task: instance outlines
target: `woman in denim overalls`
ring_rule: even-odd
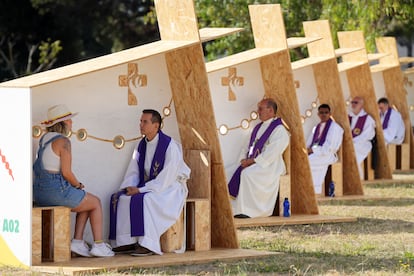
[[[39,148],[37,158],[33,166],[34,172],[34,176],[33,193],[34,201],[37,206],[65,206],[71,208],[71,212],[76,212],[76,219],[74,237],[71,244],[71,251],[85,257],[95,256],[100,257],[113,256],[114,254],[109,245],[103,242],[102,237],[102,209],[100,199],[94,195],[83,190],[84,185],[78,181],[71,168],[72,157],[71,152],[71,145],[70,140],[63,135],[71,131],[72,125],[72,119],[70,119],[78,113],[71,113],[65,105],[52,106],[48,111],[48,120],[41,123],[46,127],[47,133],[43,135],[39,142]],[[94,241],[91,250],[83,238],[84,230],[88,219],[90,220]]]

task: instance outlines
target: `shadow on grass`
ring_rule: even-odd
[[[389,207],[396,206],[394,207],[401,206],[408,206],[413,205],[414,207],[414,198],[368,198],[366,199],[359,199],[339,200],[341,199],[336,200],[324,201],[318,202],[318,205],[323,206],[336,206],[340,205],[347,206],[384,206]]]

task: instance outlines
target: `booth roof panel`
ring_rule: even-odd
[[[335,56],[338,57],[354,52],[364,49],[365,48],[359,47],[357,48],[339,48],[334,50],[335,52]]]
[[[287,40],[288,48],[291,49],[299,47],[315,41],[320,40],[323,38],[321,37],[289,37],[291,38],[287,38]]]
[[[292,62],[291,64],[292,66],[292,70],[296,70],[304,67],[313,65],[314,64],[332,59],[334,57],[309,57],[307,58]]]
[[[414,57],[400,57],[399,60],[400,64],[403,65],[411,63],[414,63]]]
[[[122,64],[156,55],[199,43],[199,41],[158,41],[155,42],[136,47],[118,52],[80,62],[43,72],[20,78],[0,83],[0,87],[34,87],[61,80],[70,78],[84,74],[116,66]]]
[[[407,75],[414,74],[414,67],[410,67],[412,68],[409,68],[403,71],[403,73]]]
[[[370,71],[373,73],[377,72],[381,72],[387,70],[391,68],[396,67],[395,65],[389,65],[378,64],[374,65],[370,67]]]
[[[368,59],[369,61],[373,61],[378,60],[390,54],[382,53],[369,53],[368,55]]]
[[[342,62],[338,64],[338,71],[341,72],[346,71],[353,68],[357,67],[367,62]]]
[[[254,60],[286,50],[287,49],[267,48],[255,48],[246,51],[229,56],[219,59],[206,63],[206,69],[208,73],[212,72],[233,66]]]
[[[212,40],[239,32],[245,30],[242,28],[203,28],[199,30],[200,36],[201,41],[204,42]]]

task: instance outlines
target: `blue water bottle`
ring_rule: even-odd
[[[286,217],[290,217],[290,204],[288,199],[287,196],[284,200],[283,205],[283,216]]]
[[[331,181],[329,185],[329,189],[328,193],[329,197],[335,197],[335,186],[334,181]]]

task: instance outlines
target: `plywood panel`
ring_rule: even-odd
[[[211,226],[210,207],[210,203],[207,199],[203,201],[194,201],[195,213],[195,251],[199,251],[210,250],[211,246],[211,234],[210,236],[212,225]]]
[[[237,33],[243,31],[243,28],[203,28],[199,30],[199,31],[201,42],[204,42],[219,38],[225,36]]]
[[[206,66],[207,72],[209,73],[226,68],[250,61],[279,52],[282,49],[268,48],[255,48],[229,56],[212,61],[207,63]]]
[[[102,70],[126,63],[133,60],[138,60],[162,53],[194,44],[198,44],[200,42],[196,41],[160,41],[147,44],[100,57],[95,58],[43,72],[1,83],[1,87],[34,87],[71,78],[96,71]]]
[[[331,165],[331,175],[335,185],[335,197],[339,197],[343,196],[343,183],[347,181],[344,181],[344,175],[342,163],[343,162],[339,161]]]
[[[342,89],[337,66],[336,59],[331,59],[327,61],[318,63],[313,65],[314,76],[317,87],[318,95],[320,103],[326,103],[330,105],[333,117],[338,124],[344,129],[344,133],[342,147],[343,185],[343,193],[346,195],[363,195],[363,190],[358,171],[358,166],[356,162],[355,154],[350,126]]]
[[[393,144],[389,144],[388,146],[387,144],[387,150],[390,167],[390,168],[392,172],[396,169],[397,159],[396,160],[397,154],[397,145]]]
[[[249,11],[253,34],[256,48],[272,48],[287,49],[286,33],[281,8],[281,6],[277,4],[270,5],[249,5]]]
[[[200,40],[196,16],[195,18],[194,1],[172,0],[154,0],[155,4],[160,35],[162,40],[196,41]]]
[[[342,61],[345,62],[362,62],[367,63],[368,61],[367,52],[366,52],[364,36],[362,31],[348,31],[346,32],[338,32],[337,34],[340,47],[345,47],[343,48],[352,47],[359,47],[359,50],[342,56]]]
[[[322,37],[323,39],[310,43],[307,46],[310,57],[329,57],[334,58],[335,54],[334,49],[332,45],[332,38],[329,24],[328,20],[318,20],[314,21],[307,21],[303,22],[304,31],[306,37]]]
[[[370,70],[368,64],[365,64],[358,67],[353,68],[347,71],[346,71],[350,92],[351,97],[359,96],[364,99],[364,108],[366,112],[372,116],[375,121],[377,126],[381,125],[375,93]],[[383,133],[382,128],[376,127],[376,132],[378,152],[378,159],[376,171],[376,177],[379,178],[392,179],[392,173],[389,165],[387,151],[385,146],[385,142]]]
[[[68,262],[62,262],[57,265],[53,263],[43,263],[42,266],[32,266],[31,270],[43,275],[47,273],[55,275],[90,275],[95,273],[104,275],[115,274],[111,271],[130,270],[132,267],[138,270],[145,268],[164,267],[174,265],[192,265],[213,262],[218,260],[223,261],[228,261],[253,258],[262,258],[268,256],[274,256],[281,253],[269,252],[260,250],[244,249],[213,249],[208,251],[187,251],[182,254],[168,253],[161,255],[155,255],[139,258],[134,258],[127,254],[118,254],[110,258],[74,258]]]
[[[288,50],[260,59],[260,64],[265,92],[265,96],[274,98],[278,104],[278,110],[277,115],[281,117],[290,128],[291,140],[290,146],[291,162],[291,190],[292,214],[319,214],[312,183],[309,179],[312,179],[307,154],[305,148],[305,141],[304,134],[300,117],[300,113],[295,91],[292,69],[289,65],[290,61]]]
[[[386,53],[387,55],[380,59],[379,60],[380,65],[385,66],[399,66],[399,59],[397,47],[395,38],[393,37],[379,37],[375,39],[376,43],[377,51],[380,53]]]
[[[287,197],[290,203],[290,213],[292,208],[291,197],[291,188],[290,175],[283,175],[280,177],[279,186],[279,201],[278,199],[279,206],[278,211],[279,209],[279,216],[282,216],[283,218],[284,210],[284,199]]]
[[[217,247],[234,248],[238,247],[237,237],[232,217],[232,212],[228,195],[227,185],[218,137],[215,124],[215,118],[203,56],[201,45],[194,46],[167,53],[166,58],[167,65],[170,82],[177,118],[182,145],[184,150],[189,149],[196,149],[209,150],[211,155],[212,168],[211,183],[211,220],[214,227],[212,230],[212,245]]]
[[[401,147],[399,152],[401,161],[401,170],[409,170],[410,168],[410,148],[412,149],[408,143],[404,143],[399,146]]]
[[[70,242],[71,241],[70,214],[71,213],[70,208],[59,206],[61,207],[55,207],[52,209],[53,215],[53,237],[54,245],[53,243],[54,255],[54,262],[68,261],[71,257]]]
[[[170,227],[166,232],[162,234],[160,238],[161,250],[166,253],[173,252],[181,249],[184,241],[185,232],[184,229],[184,211],[182,211],[180,215],[175,224]]]
[[[191,169],[191,174],[190,178],[187,182],[188,189],[189,191],[188,198],[204,198],[210,200],[211,196],[211,163],[210,152],[206,150],[194,150],[188,149],[184,151],[184,159],[186,163]]]
[[[311,42],[316,41],[322,39],[321,37],[288,37],[287,40],[288,48],[291,49],[303,46]]]
[[[42,212],[40,208],[33,208],[32,211],[32,263],[33,265],[37,265],[41,263],[42,259]]]

